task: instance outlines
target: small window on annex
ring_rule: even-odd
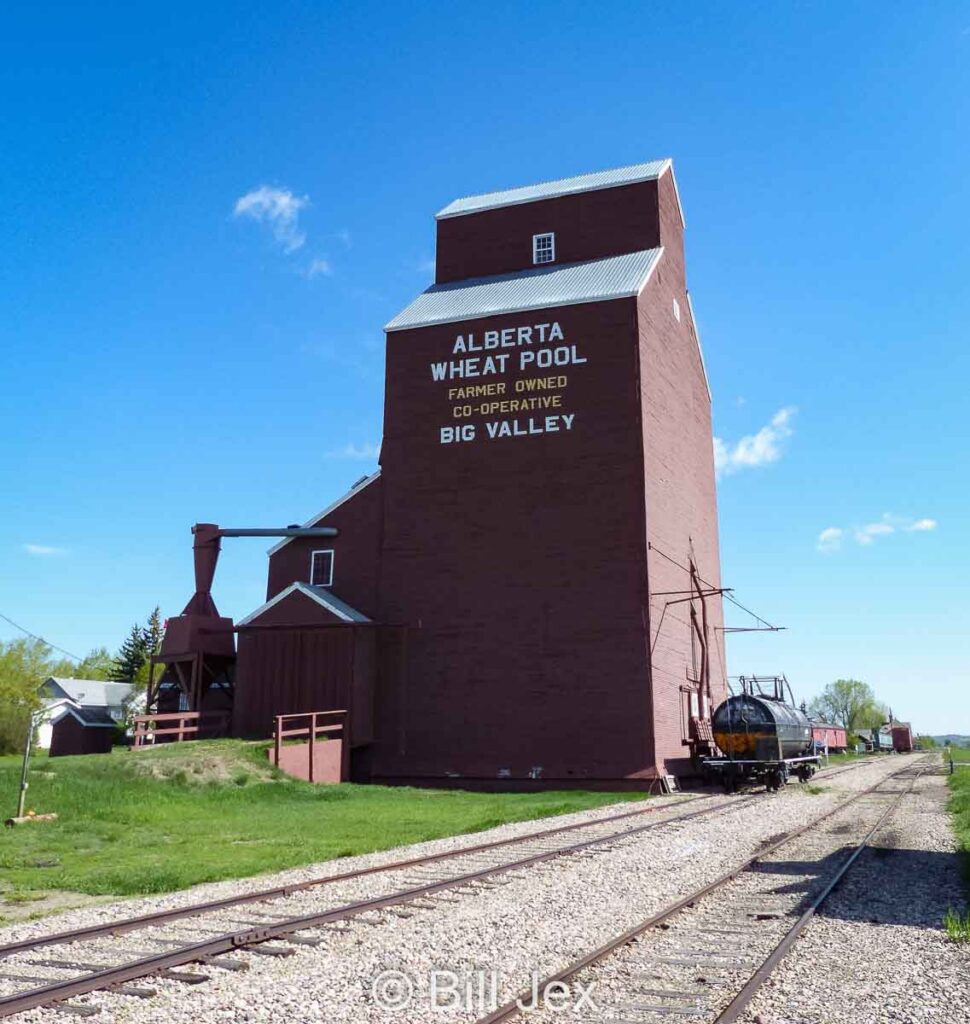
[[[334,553],[332,549],[313,551],[311,555],[310,580],[310,585],[329,587],[333,583]]]

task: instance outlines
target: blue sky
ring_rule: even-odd
[[[430,281],[434,212],[454,197],[672,155],[686,211],[689,281],[704,343],[725,467],[719,485],[724,580],[745,604],[789,631],[732,638],[729,672],[786,672],[801,697],[839,676],[861,677],[919,730],[970,732],[967,355],[970,314],[970,8],[966,3],[640,4],[180,4],[24,5],[7,11],[0,43],[0,380],[0,611],[72,652],[117,642],[155,604],[174,615],[191,594],[190,523],[265,525],[303,520],[371,468],[381,433],[383,324]],[[214,591],[221,609],[239,618],[264,598],[265,544],[227,541]],[[0,622],[0,640],[18,635]]]

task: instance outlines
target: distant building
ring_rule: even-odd
[[[124,702],[134,688],[126,683],[71,678],[50,677],[39,688],[45,700],[44,714],[38,732],[38,748],[49,750],[51,756],[109,752],[118,727],[124,721]]]

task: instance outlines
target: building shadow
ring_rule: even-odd
[[[898,846],[899,836],[890,828],[880,835],[880,845],[864,851],[820,909],[819,916],[847,921],[939,929],[948,909],[965,907],[966,901],[961,856],[958,852],[917,850]],[[854,844],[849,844],[819,861],[764,861],[751,867],[748,873],[777,879],[770,891],[779,894],[804,894],[804,899],[794,913],[799,914],[823,888],[854,849]]]

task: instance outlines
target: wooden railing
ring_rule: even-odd
[[[341,741],[341,779],[347,779],[349,775],[350,738],[349,731],[349,714],[347,710],[300,713],[277,716],[275,722],[273,764],[280,766],[281,750],[286,740],[306,740],[308,745],[307,767],[308,771],[308,781],[315,782],[315,751],[318,740],[326,742]]]
[[[174,737],[174,742],[198,738],[200,732],[216,735],[224,735],[229,721],[229,711],[195,712],[185,711],[170,713],[141,715],[134,718],[134,747],[141,747],[153,743],[158,736]]]

